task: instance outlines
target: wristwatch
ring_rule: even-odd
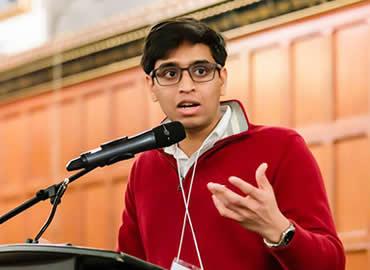
[[[267,241],[269,240],[263,239],[263,240],[266,246],[267,246],[270,248],[275,248],[280,247],[287,246],[292,239],[294,235],[295,231],[295,227],[293,223],[290,223],[289,227],[284,231],[282,233],[279,242],[275,243]]]

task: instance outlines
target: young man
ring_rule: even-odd
[[[166,268],[181,269],[179,265],[193,269],[191,265],[206,269],[260,269],[339,270],[344,269],[344,252],[335,230],[320,172],[316,163],[301,137],[292,130],[252,125],[248,120],[240,103],[236,101],[220,102],[220,96],[224,94],[227,80],[227,71],[224,66],[227,55],[223,37],[204,24],[192,19],[176,19],[160,23],[152,28],[146,40],[142,62],[148,86],[151,90],[154,101],[158,101],[167,117],[166,121],[179,121],[184,125],[187,137],[177,145],[146,152],[139,156],[133,166],[127,188],[123,221],[119,234],[119,250],[133,255]]]

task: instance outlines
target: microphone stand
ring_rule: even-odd
[[[85,168],[77,173],[73,175],[68,178],[65,178],[62,182],[50,186],[45,189],[42,189],[37,192],[34,197],[26,201],[12,210],[0,217],[0,224],[4,223],[11,218],[17,215],[41,201],[49,199],[53,207],[51,211],[48,219],[43,226],[40,231],[37,235],[34,240],[28,238],[26,242],[31,243],[38,243],[39,238],[40,238],[50,224],[55,214],[57,206],[60,202],[61,198],[68,186],[68,184],[76,180],[82,176],[95,169],[98,166],[90,166],[92,167]]]

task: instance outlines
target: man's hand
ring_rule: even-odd
[[[220,215],[229,218],[238,222],[245,228],[261,235],[262,237],[271,242],[279,242],[282,232],[289,227],[290,222],[281,212],[278,207],[272,186],[266,176],[265,172],[268,167],[266,163],[262,163],[256,170],[256,177],[258,188],[237,177],[233,176],[229,178],[230,183],[239,188],[246,196],[241,196],[222,185],[210,182],[207,186],[212,194],[213,201]]]

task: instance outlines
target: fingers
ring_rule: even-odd
[[[214,195],[212,195],[212,199],[215,205],[216,209],[217,209],[221,216],[232,219],[236,221],[241,222],[242,220],[240,215],[233,211],[229,209]]]
[[[260,192],[261,194],[260,190],[247,182],[238,177],[234,176],[232,176],[228,178],[230,182],[231,183],[242,191],[244,194],[249,195],[256,199],[257,199],[261,196]]]
[[[258,208],[259,204],[257,201],[250,196],[244,197],[234,192],[222,185],[214,183],[209,183],[207,186],[213,195],[212,197],[216,198],[223,206],[225,208],[234,212],[239,215],[244,216],[250,216],[254,214],[254,210]]]
[[[243,204],[244,197],[240,196],[224,186],[216,183],[208,183],[207,186],[210,191],[214,195],[220,200],[228,207],[232,205],[238,206],[242,206]]]
[[[268,167],[267,163],[263,163],[257,168],[255,176],[257,184],[260,189],[267,190],[272,190],[272,187],[266,175],[266,171]]]
[[[216,206],[217,203],[218,212],[232,216],[231,211],[234,215],[245,216],[250,216],[260,211],[263,205],[269,197],[268,195],[273,191],[270,183],[266,176],[267,164],[262,162],[256,171],[256,179],[258,187],[252,185],[239,177],[233,176],[229,178],[230,183],[242,191],[247,196],[241,196],[226,187],[226,186],[215,183],[208,183],[207,187],[213,195],[212,197]],[[233,219],[237,218],[233,215]]]
[[[275,225],[278,219],[276,217],[283,216],[278,208],[272,185],[270,183],[266,175],[266,171],[268,167],[267,163],[262,163],[257,167],[255,174],[257,185],[257,187],[240,178],[233,176],[229,177],[229,182],[239,189],[243,194],[242,196],[227,188],[226,186],[215,183],[208,183],[207,187],[212,192],[212,199],[215,206],[220,215],[224,217],[229,218],[238,222],[245,228],[258,233],[263,236],[267,235]]]

